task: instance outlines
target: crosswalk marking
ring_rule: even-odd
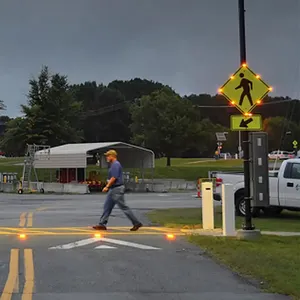
[[[141,244],[134,243],[121,240],[112,239],[108,238],[100,238],[102,241],[114,244],[127,246],[141,249],[148,250],[158,250],[161,248],[158,248]]]
[[[66,250],[80,247],[98,242],[104,242],[112,244],[119,245],[136,248],[146,250],[159,250],[162,248],[159,248],[142,244],[135,243],[127,241],[108,238],[88,238],[90,239],[86,239],[66,244],[52,247],[48,248],[51,250],[57,249],[62,250]],[[105,245],[100,245],[94,248],[95,249],[115,249],[116,247],[109,246]]]
[[[116,249],[116,247],[105,245],[101,245],[94,248],[95,249]]]
[[[88,238],[90,239],[86,239],[71,243],[63,245],[55,246],[56,247],[51,247],[48,249],[61,249],[65,250],[66,249],[70,249],[83,246],[94,243],[99,241],[99,238]]]

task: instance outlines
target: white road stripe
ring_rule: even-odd
[[[119,245],[123,245],[125,246],[137,248],[147,250],[160,250],[160,248],[158,248],[141,244],[134,243],[121,240],[112,239],[108,238],[100,238],[100,240],[106,242]]]
[[[94,248],[95,249],[116,249],[116,247],[114,247],[106,245],[101,245]]]
[[[53,249],[66,250],[79,247],[80,247],[94,243],[101,241],[113,244],[126,246],[145,250],[160,250],[161,248],[154,247],[146,245],[135,243],[130,242],[122,240],[113,239],[107,238],[88,238],[90,239],[86,239],[67,244],[51,247],[48,249],[55,250]],[[101,245],[93,249],[114,249],[115,247],[103,245]]]
[[[48,248],[51,249],[70,249],[83,246],[97,242],[101,239],[98,238],[91,238],[83,240],[82,240],[75,242],[67,244],[54,247]]]

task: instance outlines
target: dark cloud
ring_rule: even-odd
[[[43,64],[48,65],[52,71],[66,73],[72,82],[80,82],[86,80],[95,80],[106,83],[115,79],[129,79],[133,77],[141,77],[156,80],[171,85],[181,94],[196,93],[214,93],[230,73],[234,72],[239,63],[237,0],[116,0],[53,0],[49,1],[33,0],[11,0],[0,3],[0,98],[7,103],[9,115],[16,115],[19,111],[19,103],[25,103],[29,77],[37,74]],[[300,48],[300,0],[246,0],[247,46],[249,65],[269,83],[275,87],[276,94],[299,97],[299,82],[300,76],[298,55]]]

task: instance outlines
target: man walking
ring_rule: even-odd
[[[108,192],[104,206],[103,214],[100,219],[99,225],[93,226],[94,229],[99,230],[106,230],[106,226],[110,215],[115,205],[118,205],[119,207],[133,224],[133,227],[129,230],[133,231],[137,231],[142,225],[134,215],[128,206],[126,205],[124,196],[125,192],[125,188],[123,178],[123,172],[122,167],[120,163],[117,159],[117,152],[114,150],[110,150],[105,153],[107,162],[110,163],[109,176],[107,185],[104,187],[103,192]]]

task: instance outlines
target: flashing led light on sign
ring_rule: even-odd
[[[167,234],[166,237],[168,240],[175,240],[176,238],[174,234]]]
[[[244,63],[243,62],[242,67],[247,67],[247,65],[248,64]]]
[[[246,118],[247,117],[251,117],[252,115],[252,113],[245,113]]]
[[[219,93],[222,93],[223,90],[220,88],[218,90]]]
[[[257,100],[256,102],[257,104],[261,104],[262,101],[261,100]]]
[[[19,238],[22,239],[26,239],[26,235],[24,234],[19,234]]]
[[[269,91],[273,91],[273,87],[269,87]]]
[[[231,101],[231,104],[234,105],[235,105],[235,101]]]
[[[256,75],[256,78],[259,79],[262,77],[260,75]]]
[[[101,234],[99,233],[95,233],[94,236],[96,238],[101,238]]]
[[[232,75],[231,74],[230,79],[234,79],[234,76]]]

